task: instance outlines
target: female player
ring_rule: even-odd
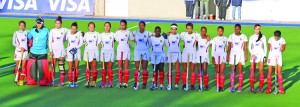
[[[126,88],[128,87],[128,81],[130,73],[128,68],[129,64],[129,60],[131,59],[130,48],[129,40],[133,40],[134,38],[131,32],[127,28],[127,21],[125,20],[121,20],[120,23],[120,30],[116,31],[115,38],[118,43],[117,52],[117,60],[119,60],[118,65],[119,71],[118,69],[119,83],[118,87],[121,88],[123,87]],[[123,75],[124,77],[124,83],[122,81]],[[122,70],[124,66],[124,73],[121,69],[122,67]],[[124,60],[124,65],[123,63]],[[123,85],[121,84],[123,83]]]
[[[226,47],[228,43],[227,42],[227,37],[223,36],[224,30],[223,26],[219,26],[217,30],[218,31],[218,35],[212,39],[211,43],[212,49],[212,61],[215,66],[216,72],[215,78],[216,80],[217,90],[216,90],[217,92],[222,91],[224,91],[224,85],[225,77],[224,72],[226,64]]]
[[[250,51],[251,56],[250,60],[251,64],[250,79],[250,88],[249,92],[254,93],[254,89],[255,75],[256,64],[260,65],[259,66],[259,87],[258,92],[260,93],[264,90],[262,90],[264,82],[264,74],[263,69],[266,58],[267,49],[266,38],[261,32],[261,26],[258,24],[257,23],[254,27],[254,31],[256,33],[250,37],[249,40],[248,50]]]
[[[94,22],[89,22],[88,27],[89,32],[86,32],[83,38],[85,45],[84,55],[83,59],[90,64],[87,65],[90,65],[92,72],[92,82],[91,87],[95,87],[98,73],[97,68],[97,63],[99,60],[99,50],[98,45],[100,41],[99,38],[100,38],[100,34],[99,33],[95,31],[95,27],[96,27]],[[87,81],[85,85],[87,86],[85,87],[89,87],[90,77],[90,72],[88,69],[86,72],[86,81]],[[88,56],[88,60],[87,58]]]
[[[284,38],[281,36],[281,32],[278,30],[277,29],[274,33],[274,36],[269,39],[268,42],[269,53],[268,56],[268,73],[267,80],[268,86],[266,92],[267,94],[271,93],[272,87],[272,72],[273,66],[278,67],[275,69],[278,75],[278,79],[279,91],[280,94],[284,94],[285,92],[282,85],[283,80],[282,73],[282,52],[284,52],[286,47],[286,43]],[[276,74],[275,76],[277,76]]]
[[[152,37],[151,35],[151,45],[152,49],[151,62],[153,64],[153,68],[155,68],[153,74],[153,86],[149,89],[152,90],[153,90],[157,88],[157,83],[158,75],[159,75],[160,83],[160,87],[159,85],[160,90],[163,90],[164,88],[163,84],[164,82],[164,70],[165,56],[165,52],[164,47],[166,43],[167,40],[161,34],[161,29],[158,25],[156,28],[155,26],[155,33]],[[159,70],[159,74],[158,73]]]
[[[26,72],[26,61],[28,58],[28,53],[27,38],[29,31],[24,29],[26,28],[26,22],[24,21],[20,21],[19,24],[19,30],[14,32],[12,40],[13,46],[15,46],[16,47],[15,52],[14,59],[16,62],[16,67],[14,73],[19,76],[17,85],[19,86],[23,86],[24,76],[25,78]],[[19,63],[22,63],[20,64],[22,67],[22,71],[21,71],[20,70],[18,74],[17,71],[19,67]],[[22,61],[19,60],[21,59]],[[22,54],[23,52],[23,56]],[[22,55],[22,59],[21,57]],[[20,74],[21,73],[21,76]]]
[[[178,28],[177,24],[173,23],[172,25],[171,23],[171,31],[167,41],[168,51],[167,56],[168,60],[167,60],[169,64],[168,66],[171,66],[171,69],[172,69],[173,62],[174,64],[175,62],[175,86],[174,86],[176,90],[178,89],[178,85],[180,78],[180,66],[181,60],[180,43],[180,36],[177,32],[177,26]],[[168,82],[170,79],[172,83],[172,78],[171,80],[172,75],[168,73],[167,72]],[[170,84],[169,82],[168,89],[169,91],[171,88]],[[170,64],[171,62],[171,65]]]
[[[180,35],[181,40],[185,41],[184,42],[184,46],[182,54],[182,63],[183,67],[182,78],[183,84],[182,89],[187,90],[188,90],[188,86],[185,84],[188,82],[187,78],[188,74],[187,70],[188,68],[187,64],[189,60],[189,67],[191,71],[191,90],[195,90],[195,86],[194,86],[196,79],[195,67],[194,63],[196,62],[196,36],[198,35],[197,33],[193,33],[193,25],[192,23],[188,23],[187,22],[186,27],[187,32],[182,32]]]
[[[55,21],[55,28],[51,30],[49,35],[49,39],[48,44],[49,42],[49,48],[51,59],[52,64],[54,65],[54,70],[55,68],[57,59],[59,68],[58,66],[60,73],[60,84],[59,82],[58,86],[62,86],[64,85],[65,71],[64,62],[64,58],[66,55],[64,44],[65,40],[66,33],[69,31],[68,29],[60,27],[62,26],[62,17],[58,16],[58,17]],[[50,73],[50,77],[52,81],[55,78],[51,78],[55,76],[55,69],[54,71]]]
[[[200,73],[200,67],[203,72],[203,75],[201,71],[201,76],[199,72],[198,76],[198,80],[199,84],[203,77],[204,87],[205,85],[205,90],[209,90],[208,81],[209,83],[209,77],[207,72],[207,68],[209,63],[209,48],[211,41],[210,42],[210,37],[211,36],[207,35],[207,29],[204,25],[202,28],[201,26],[200,32],[201,30],[201,34],[196,37],[196,40],[198,45],[198,49],[196,55],[197,55],[196,58],[197,58],[196,61],[198,64],[198,70]],[[204,90],[200,88],[200,85],[198,89],[199,91],[203,91]],[[201,64],[200,61],[200,56],[201,58]]]
[[[231,66],[230,80],[232,86],[231,87],[230,92],[234,92],[235,91],[234,87],[235,73],[235,69],[239,70],[238,71],[238,81],[239,85],[238,88],[238,92],[241,92],[242,90],[242,86],[244,78],[243,67],[248,58],[247,43],[248,42],[247,37],[246,35],[241,33],[241,26],[240,24],[236,24],[235,27],[235,33],[231,34],[228,39],[228,46],[227,57]],[[236,67],[237,65],[237,69]]]
[[[104,71],[103,69],[101,73],[102,77],[102,82],[100,86],[100,87],[105,88],[106,88],[106,68],[108,71],[108,87],[112,88],[113,86],[113,77],[114,73],[112,69],[113,64],[114,60],[115,53],[114,52],[114,46],[115,34],[110,30],[111,28],[111,23],[109,22],[105,22],[104,27],[105,32],[101,33],[100,36],[99,40],[102,45],[101,48],[102,48],[101,53],[101,58],[100,58],[103,63],[103,61],[105,62],[104,66],[105,64]]]
[[[69,83],[68,86],[70,87],[74,87],[71,85],[75,85],[73,86],[76,87],[79,85],[75,82],[77,82],[79,74],[79,69],[78,67],[80,59],[81,61],[81,56],[80,47],[81,47],[83,43],[83,39],[82,34],[79,30],[78,32],[78,26],[76,22],[72,23],[70,32],[68,32],[66,36],[66,40],[68,40],[68,44],[67,51],[66,61],[68,61],[69,68],[68,75],[69,79]],[[70,82],[74,82],[74,84],[70,84],[72,83]],[[72,64],[74,64],[73,61],[75,62],[75,65]],[[72,54],[74,54],[74,58],[73,56]],[[75,71],[72,70],[76,69],[75,70]],[[74,76],[73,74],[74,71]],[[73,79],[74,77],[74,81]]]
[[[144,21],[140,21],[142,22],[139,22],[139,30],[134,31],[133,34],[134,38],[133,42],[134,41],[136,45],[134,51],[134,58],[136,70],[134,74],[134,83],[135,81],[134,88],[137,89],[138,89],[137,83],[139,80],[140,70],[139,72],[140,62],[141,61],[143,73],[143,84],[142,89],[145,89],[147,85],[148,73],[147,68],[148,62],[150,59],[150,49],[149,51],[150,45],[150,38],[152,34],[152,33],[146,30],[145,31],[146,24]]]

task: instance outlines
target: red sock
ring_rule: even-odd
[[[263,88],[264,80],[264,75],[260,75],[259,80],[259,88],[262,89]]]
[[[233,84],[235,81],[235,77],[236,79],[235,74],[231,73],[230,74],[230,87],[232,82]],[[234,83],[233,85],[235,85]]]
[[[128,84],[129,77],[130,73],[128,70],[125,70],[124,73],[124,83]]]
[[[102,84],[105,85],[106,83],[106,73],[107,75],[106,70],[102,70],[101,72]]]
[[[267,76],[267,83],[268,87],[267,85],[267,90],[271,90],[272,88],[272,77],[271,76]]]
[[[120,70],[118,70],[118,73],[119,83],[122,84],[122,71]]]
[[[79,71],[76,71],[75,74],[75,80],[73,81],[77,82],[79,75]]]
[[[25,77],[26,73],[26,69],[22,69],[22,74],[21,72],[19,80],[23,81]]]
[[[147,84],[148,75],[148,71],[144,71],[143,74],[143,84]]]
[[[201,76],[199,75],[201,74],[197,74],[198,76],[198,84],[200,84],[200,81],[203,80]]]
[[[176,72],[175,77],[175,84],[178,84],[180,79],[180,72],[178,72],[180,71]]]
[[[138,81],[139,77],[139,71],[135,71],[134,74],[134,81],[136,84],[139,80]]]
[[[278,77],[278,81],[279,89],[283,89],[283,78],[282,77]]]
[[[203,79],[205,87],[206,86],[208,86],[209,76],[207,75],[203,77],[205,78]]]
[[[89,82],[90,82],[90,71],[86,71],[85,73],[86,77],[86,81]]]
[[[196,80],[196,75],[193,71],[193,73],[191,73],[191,85],[194,85]]]
[[[60,82],[63,83],[64,83],[65,73],[66,72],[61,72],[60,75]]]
[[[172,84],[172,74],[173,73],[169,74],[169,71],[167,74],[167,78],[168,84]]]
[[[154,84],[158,85],[157,84],[158,76],[158,72],[154,72]]]
[[[239,74],[239,78],[238,76],[239,80],[239,88],[242,88],[244,78],[244,74]]]
[[[250,79],[249,80],[251,89],[252,88],[254,88],[255,76],[254,74],[250,74]]]
[[[160,81],[161,86],[164,82],[164,72],[163,71],[159,72],[160,74],[159,73]]]
[[[220,76],[220,85],[223,89],[224,87],[225,76]]]
[[[110,85],[112,85],[113,81],[113,74],[114,74],[112,70],[108,70],[108,80]]]
[[[53,81],[55,78],[55,71],[51,71],[50,74],[50,81]]]
[[[69,70],[68,72],[69,82],[72,82],[73,80],[73,76],[72,72],[73,74],[72,70]]]
[[[99,70],[93,70],[92,73],[93,81],[97,81],[98,71]]]
[[[187,72],[183,71],[182,74],[182,79],[183,85],[187,85],[186,84],[187,80],[186,82],[187,76]]]

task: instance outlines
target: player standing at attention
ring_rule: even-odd
[[[227,57],[229,62],[231,66],[231,71],[233,71],[234,73],[230,73],[230,81],[232,82],[235,80],[235,69],[239,70],[238,71],[238,84],[239,82],[238,88],[238,92],[240,92],[242,91],[242,87],[244,78],[243,66],[247,60],[248,59],[247,42],[248,42],[247,37],[246,35],[241,33],[241,26],[240,24],[236,24],[234,28],[235,28],[235,33],[231,34],[228,39],[228,46]],[[234,87],[234,83],[233,85],[233,89],[230,89],[230,92],[234,92],[235,91]],[[234,67],[237,66],[237,68]]]
[[[258,92],[260,93],[264,90],[262,90],[264,82],[264,74],[263,69],[266,58],[267,48],[266,38],[261,32],[261,26],[258,24],[257,23],[254,27],[254,32],[256,33],[249,38],[248,50],[249,50],[251,55],[250,59],[251,65],[250,64],[251,69],[250,74],[250,81],[249,79],[250,84],[250,88],[249,92],[254,93],[254,89],[255,75],[256,64],[258,64],[259,68],[259,87]]]
[[[268,86],[266,92],[267,94],[271,93],[272,88],[271,83],[272,85],[272,72],[273,66],[278,67],[275,69],[278,75],[278,79],[279,91],[280,94],[284,94],[285,92],[283,88],[283,84],[282,69],[282,52],[284,52],[286,47],[286,43],[285,39],[281,36],[281,32],[278,30],[277,29],[274,33],[274,36],[269,39],[268,42],[268,47],[270,50],[269,49],[268,60],[268,73],[267,80]]]
[[[152,33],[146,30],[145,31],[146,23],[144,21],[140,21],[142,22],[139,22],[139,30],[133,31],[134,41],[136,45],[134,51],[134,58],[136,70],[134,74],[134,80],[137,84],[140,73],[139,69],[140,63],[140,59],[141,61],[143,73],[143,84],[142,89],[145,89],[147,85],[148,73],[147,68],[148,62],[150,59],[150,49],[149,51],[150,45],[150,38],[152,34]],[[136,87],[135,85],[134,87]]]
[[[106,70],[107,68],[108,74],[108,87],[112,88],[113,86],[113,77],[114,73],[112,69],[113,64],[114,60],[115,53],[114,50],[114,46],[115,34],[110,30],[111,28],[111,23],[109,22],[105,22],[104,25],[104,32],[100,34],[100,38],[99,40],[102,46],[101,47],[101,56],[100,60],[105,62],[105,70],[102,70],[101,74],[102,76],[102,82],[100,86],[102,88],[106,88],[106,74],[107,76]]]
[[[19,86],[23,86],[24,76],[25,78],[26,72],[26,62],[28,58],[28,51],[27,38],[29,31],[24,29],[27,27],[26,26],[26,22],[24,21],[20,21],[19,24],[19,30],[14,32],[12,40],[13,46],[17,47],[15,49],[14,59],[16,62],[16,66],[14,70],[14,72],[17,76],[17,71],[19,67],[19,63],[21,63],[22,69],[21,74],[18,81],[17,85]],[[19,60],[22,59],[22,62]],[[22,55],[23,57],[21,58]],[[23,51],[23,55],[22,54]]]
[[[203,78],[204,86],[205,86],[205,90],[209,91],[208,81],[209,83],[209,77],[207,72],[207,68],[209,63],[209,48],[211,41],[210,42],[210,37],[211,36],[207,35],[207,29],[204,25],[200,30],[201,34],[196,37],[196,40],[198,45],[198,49],[196,55],[197,55],[196,58],[197,58],[196,61],[198,64],[198,71],[200,72],[200,65],[203,72],[203,77],[202,77],[201,77],[199,72],[198,77],[198,81],[200,85],[200,79],[200,78],[202,79]],[[201,58],[202,67],[200,64],[200,56]],[[200,86],[199,87],[198,89],[200,89]]]
[[[74,78],[75,86],[76,87],[79,85],[75,82],[77,82],[79,74],[79,61],[81,61],[81,54],[80,47],[81,47],[83,43],[83,39],[82,34],[79,30],[78,32],[78,26],[76,22],[72,23],[70,32],[68,32],[66,36],[66,40],[68,40],[68,44],[67,51],[66,61],[68,61],[69,69],[68,73],[69,81],[69,85],[67,86],[71,86],[71,82],[73,81],[73,74],[71,73],[75,72]],[[75,54],[73,59],[73,55],[70,52],[70,50],[76,50],[76,52],[72,52]],[[75,71],[72,71],[73,66],[75,69]],[[73,65],[73,61],[75,61],[75,65]]]
[[[117,60],[119,60],[118,65],[119,71],[118,69],[119,83],[118,87],[121,88],[123,87],[126,88],[128,87],[128,81],[130,73],[129,68],[128,69],[130,58],[131,60],[130,47],[129,40],[133,40],[134,38],[131,32],[127,28],[127,21],[125,20],[121,20],[120,23],[120,30],[117,30],[115,36],[116,41],[118,42],[117,53]],[[124,83],[122,82],[122,78],[124,77]],[[124,68],[124,71],[121,70]],[[124,65],[123,63],[124,60]],[[123,85],[121,84],[123,83]]]
[[[50,73],[50,78],[53,79],[52,76],[52,74],[54,78],[55,76],[55,70],[56,62],[58,59],[58,66],[60,73],[60,84],[59,82],[58,86],[63,86],[64,84],[65,72],[64,61],[66,54],[66,53],[64,45],[65,40],[66,36],[66,33],[70,31],[69,30],[65,28],[62,28],[62,17],[58,16],[56,20],[55,21],[55,28],[50,31],[49,38],[49,47],[50,55],[52,59],[51,60],[54,66],[54,72],[52,73]]]
[[[219,26],[217,32],[218,30],[218,35],[212,39],[211,43],[212,49],[212,61],[215,66],[216,71],[216,75],[215,76],[217,88],[217,92],[222,91],[224,91],[224,85],[225,77],[224,72],[226,64],[226,56],[227,52],[226,51],[226,47],[228,43],[227,42],[227,37],[224,36],[224,28],[223,26]]]
[[[193,32],[193,24],[189,22],[189,23],[186,24],[186,32],[182,32],[180,35],[181,40],[185,41],[184,42],[184,45],[182,55],[182,63],[183,67],[182,78],[183,84],[182,89],[188,90],[186,83],[188,82],[187,78],[188,74],[188,68],[187,64],[189,60],[189,67],[191,71],[191,90],[195,90],[195,86],[194,85],[196,80],[195,65],[194,63],[196,62],[196,37],[198,34]]]
[[[91,87],[95,87],[98,73],[97,68],[97,63],[99,60],[99,50],[98,45],[100,41],[99,38],[100,38],[100,34],[99,33],[95,31],[95,27],[96,27],[94,22],[89,22],[88,27],[89,32],[86,32],[83,38],[84,42],[85,42],[85,46],[84,55],[83,59],[89,63],[88,65],[90,65],[92,72],[92,82]],[[90,71],[87,71],[86,74],[86,86],[89,87],[90,75]],[[88,55],[88,60],[87,58]]]
[[[180,78],[180,66],[181,60],[180,43],[180,34],[177,33],[177,28],[178,28],[177,24],[173,23],[172,25],[171,23],[171,31],[167,41],[168,51],[167,56],[168,60],[167,60],[169,64],[171,63],[175,63],[175,86],[174,86],[176,90],[178,89],[178,85]],[[167,74],[168,80],[170,79],[169,74],[169,73]],[[168,86],[168,88],[171,88],[171,86]],[[169,66],[173,65],[171,64],[172,65],[167,65]],[[171,75],[170,75],[171,77],[173,76]]]

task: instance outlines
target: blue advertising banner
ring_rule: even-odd
[[[25,13],[34,13],[53,14],[72,14],[89,15],[93,15],[94,11],[94,4],[95,0],[0,0],[0,12],[6,12]]]

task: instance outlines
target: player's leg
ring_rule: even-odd
[[[90,63],[92,70],[92,82],[91,86],[94,87],[96,84],[98,74],[97,65],[97,60],[95,59],[93,59],[91,63],[90,61]]]
[[[182,84],[183,82],[182,90],[186,88],[187,76],[187,64],[188,54],[187,53],[183,53],[182,56],[182,64],[183,68],[182,77]]]
[[[243,66],[243,64],[242,63],[238,63],[237,67],[238,73],[238,84],[239,82],[238,88],[238,92],[241,92],[242,90],[243,83],[244,79]]]
[[[164,88],[164,84],[163,86],[164,82],[164,63],[162,62],[161,61],[158,65],[159,74],[160,84],[160,90],[163,90]]]
[[[195,90],[195,86],[193,85],[195,85],[196,77],[195,69],[195,65],[193,61],[194,60],[192,60],[189,65],[191,66],[189,66],[191,70],[191,77],[190,75],[191,79],[190,82],[191,80],[191,90]]]
[[[219,90],[224,91],[225,90],[224,83],[225,81],[225,77],[224,73],[226,65],[226,62],[222,62],[220,68],[220,85],[221,89]]]
[[[136,51],[134,53],[135,69],[136,69],[134,72],[134,88],[135,88],[137,84],[135,83],[138,83],[139,79],[139,73],[140,73],[139,69],[141,61],[141,53],[140,53]]]
[[[208,62],[204,62],[205,63],[202,63],[203,77],[203,81],[205,88],[205,90],[209,90],[209,84],[208,86],[209,78],[207,70],[208,66]]]
[[[129,55],[127,55],[127,60],[124,60],[124,83],[123,86],[124,88],[127,88],[128,86],[129,75],[130,75],[129,68],[128,67],[129,67],[129,60],[131,60],[129,59],[130,57]],[[129,54],[129,53],[128,53]]]
[[[267,81],[267,87],[266,92],[267,94],[271,93],[272,89],[272,76],[273,66],[269,65],[268,68]]]
[[[259,67],[259,87],[258,92],[261,93],[262,93],[263,90],[262,90],[264,83],[264,64],[262,61],[258,63]]]
[[[177,60],[175,63],[175,89],[178,89],[178,85],[180,78],[180,62]]]
[[[60,60],[58,62],[58,66],[60,74],[60,84],[59,82],[58,86],[63,86],[64,84],[65,79],[64,81],[65,77],[65,72],[64,61],[64,57],[61,57],[57,60]]]
[[[80,71],[79,73],[79,62],[80,60],[79,59],[75,59],[75,79],[74,77],[75,86],[77,86],[77,82],[79,75]]]
[[[285,92],[283,86],[283,81],[282,70],[282,66],[280,65],[279,64],[277,69],[278,73],[278,78],[279,92],[280,94],[284,94]]]
[[[143,84],[142,89],[146,89],[148,77],[149,74],[147,70],[148,64],[148,60],[142,60],[142,64],[143,74]]]

